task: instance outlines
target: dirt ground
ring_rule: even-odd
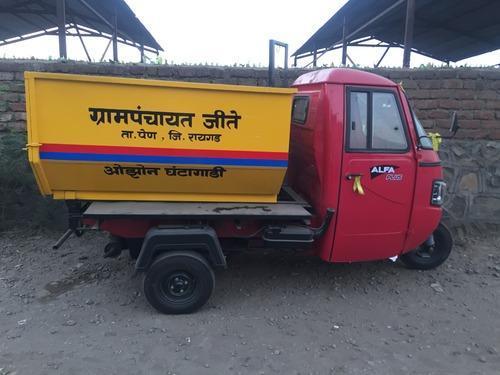
[[[407,270],[398,263],[385,262],[333,265],[311,258],[280,255],[240,255],[232,258],[229,269],[217,272],[216,290],[208,304],[198,313],[182,316],[161,316],[146,303],[141,290],[142,277],[132,279],[133,263],[124,252],[118,259],[102,259],[102,250],[106,240],[104,236],[92,234],[70,239],[61,250],[51,250],[57,234],[27,236],[22,232],[0,233],[0,374],[357,374],[500,374],[500,238],[475,239],[456,247],[449,260],[437,270],[422,272]]]

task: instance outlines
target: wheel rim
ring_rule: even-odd
[[[170,300],[177,300],[175,301],[183,300],[188,298],[192,295],[196,285],[196,280],[190,273],[183,271],[177,271],[171,273],[165,277],[161,283],[161,291],[164,296]]]

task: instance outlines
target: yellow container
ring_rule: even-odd
[[[286,172],[289,142],[291,103],[294,89],[269,88],[90,76],[25,72],[27,100],[28,130],[28,156],[41,192],[57,199],[164,201],[275,202]]]

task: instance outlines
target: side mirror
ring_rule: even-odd
[[[452,112],[450,127],[449,130],[450,135],[446,136],[439,136],[443,139],[452,139],[456,134],[460,127],[458,123],[458,119],[457,112],[455,111]]]
[[[455,111],[453,111],[451,119],[451,122],[449,132],[450,132],[452,137],[455,136],[460,127],[459,128],[457,112]]]

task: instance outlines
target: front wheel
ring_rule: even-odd
[[[176,251],[162,254],[156,258],[146,274],[144,281],[144,291],[146,298],[151,305],[160,312],[167,314],[181,314],[194,312],[206,303],[210,296],[214,288],[215,282],[215,277],[212,269],[205,258],[198,253],[189,251],[181,252]]]
[[[434,240],[434,246],[429,246],[424,243],[414,250],[401,256],[400,259],[405,266],[412,269],[426,270],[435,268],[442,264],[448,257],[451,251],[453,244],[451,233],[445,225],[439,224],[435,231],[433,232]]]

